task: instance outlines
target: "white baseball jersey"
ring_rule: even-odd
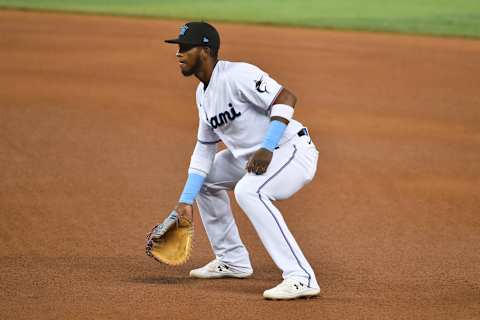
[[[202,143],[214,143],[221,140],[237,159],[244,158],[256,151],[260,148],[270,124],[270,113],[272,104],[282,89],[281,85],[256,66],[246,63],[222,61],[220,59],[214,69],[209,84],[206,89],[201,81],[196,90],[196,99],[199,116],[198,141]],[[279,144],[283,144],[297,134],[303,127],[301,123],[292,119],[289,123]]]

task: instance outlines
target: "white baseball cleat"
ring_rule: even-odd
[[[190,277],[199,278],[211,279],[228,277],[237,278],[247,278],[253,274],[253,270],[246,271],[240,271],[216,259],[204,266],[200,268],[191,270],[190,273]]]
[[[309,287],[304,283],[300,281],[293,279],[284,279],[280,284],[273,288],[265,291],[264,290],[263,297],[267,299],[282,300],[294,299],[299,298],[307,298],[311,297],[316,296],[320,293],[320,288],[313,288]]]

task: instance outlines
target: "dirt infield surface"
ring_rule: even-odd
[[[281,275],[267,255],[246,216],[235,206],[239,229],[251,255],[255,273],[251,280],[189,280],[188,270],[208,262],[212,257],[203,227],[197,222],[194,254],[186,266],[173,268],[160,265],[144,255],[144,234],[170,211],[182,189],[195,136],[197,119],[194,103],[195,78],[183,79],[175,62],[175,47],[164,45],[161,40],[176,34],[181,22],[0,11],[0,319],[480,319],[480,41],[250,26],[217,24],[223,38],[222,57],[228,60],[243,60],[259,65],[299,96],[296,117],[308,126],[321,154],[316,179],[291,199],[280,204],[289,225],[317,273],[322,289],[321,297],[309,300],[277,302],[262,300],[261,292],[279,283]]]

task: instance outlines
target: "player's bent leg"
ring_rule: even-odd
[[[248,174],[239,181],[235,189],[235,196],[240,206],[250,219],[265,247],[276,264],[283,272],[283,278],[297,281],[306,287],[311,288],[316,292],[319,288],[315,275],[311,267],[287,226],[280,211],[273,205],[272,200],[288,198],[312,179],[315,172],[318,153],[314,147],[304,145],[300,140],[297,145],[293,144],[286,145],[275,151],[274,156],[266,174],[259,176],[252,174]]]
[[[204,226],[213,251],[217,259],[232,268],[241,271],[251,271],[251,266],[248,253],[241,240],[233,215],[231,211],[229,199],[227,191],[223,190],[212,191],[207,188],[202,188],[197,197],[197,203],[202,221]]]
[[[233,189],[238,180],[245,174],[244,170],[236,161],[232,154],[227,149],[217,153],[210,173],[207,177],[202,188],[199,193],[196,200],[200,215],[215,256],[219,263],[227,267],[219,268],[223,270],[232,270],[240,272],[242,274],[251,274],[252,270],[248,253],[241,239],[233,216],[227,191]]]

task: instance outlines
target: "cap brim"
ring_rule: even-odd
[[[208,44],[197,43],[186,41],[182,39],[178,39],[178,38],[176,39],[172,39],[164,40],[164,42],[171,44],[182,44],[194,46],[200,46],[204,47],[217,48],[213,46]]]
[[[199,45],[196,43],[192,43],[192,42],[177,38],[176,39],[172,39],[164,40],[166,43],[177,44],[182,44]]]
[[[173,44],[177,43],[181,43],[179,39],[167,39],[169,40],[164,40],[164,42],[169,43],[173,43]]]

